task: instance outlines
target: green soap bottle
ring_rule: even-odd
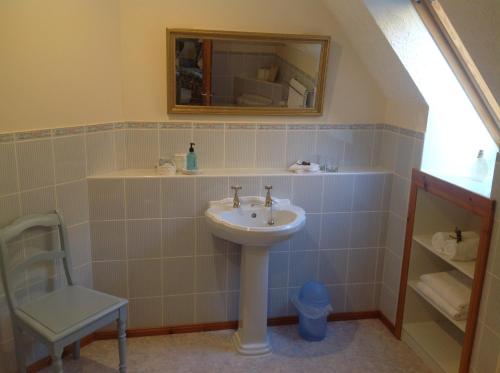
[[[190,143],[190,146],[189,151],[187,155],[187,170],[196,170],[198,169],[197,162],[197,156],[194,150],[194,147],[195,143]]]

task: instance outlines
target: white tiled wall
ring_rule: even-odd
[[[208,201],[229,196],[231,184],[243,185],[242,194],[264,195],[264,183],[277,181],[277,195],[290,198],[307,211],[307,227],[291,240],[274,247],[270,255],[269,294],[269,316],[274,317],[296,314],[289,302],[290,295],[306,282],[313,279],[323,281],[331,292],[336,312],[376,310],[376,286],[381,280],[377,267],[385,240],[383,236],[387,211],[383,199],[393,179],[389,173],[369,173],[365,174],[295,175],[276,177],[197,177],[184,177],[145,179],[89,179],[89,196],[94,268],[94,288],[132,299],[130,328],[171,324],[192,323],[230,320],[237,316],[240,262],[239,247],[212,236],[207,229],[204,214]],[[339,189],[330,187],[341,184]],[[108,195],[114,198],[102,198]]]
[[[479,317],[479,322],[477,327],[472,360],[472,371],[476,373],[485,372],[498,372],[500,368],[500,208],[497,203],[494,223],[492,240],[490,246],[487,269],[481,301]],[[497,155],[497,159],[494,176],[492,198],[498,201],[500,200],[500,155]]]
[[[207,230],[203,215],[207,201],[228,196],[230,184],[237,183],[244,186],[243,194],[262,194],[264,184],[272,184],[274,196],[290,199],[307,209],[307,228],[289,242],[277,245],[271,252],[270,265],[269,317],[289,315],[295,312],[288,300],[306,280],[317,279],[326,283],[332,297],[335,312],[370,310],[380,307],[388,316],[394,307],[398,261],[402,252],[398,245],[409,174],[405,170],[417,162],[421,142],[415,133],[404,133],[396,128],[380,125],[296,125],[164,123],[117,123],[0,135],[0,227],[23,214],[60,209],[69,225],[70,241],[78,282],[131,299],[129,327],[150,327],[236,319],[238,314],[239,264],[239,247],[212,237]],[[385,165],[389,173],[360,175],[273,176],[234,178],[223,177],[167,178],[148,180],[86,179],[90,176],[125,168],[152,168],[159,157],[172,157],[173,153],[186,151],[191,140],[196,142],[201,167],[255,168],[283,168],[297,159],[327,158],[332,165],[368,166]],[[4,298],[0,294],[0,360],[3,366],[12,366],[12,335]],[[51,237],[44,231],[30,233],[12,245],[13,251],[24,255],[33,247],[49,246]],[[33,281],[23,296],[36,296],[42,288],[42,281],[59,273],[38,267],[34,273],[19,280],[21,286]],[[38,346],[32,346],[31,360],[40,358],[46,352]],[[411,148],[412,157],[404,155]]]
[[[400,277],[404,244],[404,239],[412,168],[420,168],[423,142],[421,137],[415,137],[412,132],[387,126],[381,131],[379,161],[380,165],[392,172],[392,186],[385,199],[389,211],[386,229],[387,229],[385,248],[383,256],[382,283],[379,292],[379,309],[391,322],[395,322]]]
[[[51,136],[50,131],[38,131],[29,136],[20,135],[1,135],[0,140],[0,226],[4,226],[21,215],[46,212],[57,208],[63,215],[68,226],[68,234],[76,283],[92,287],[92,258],[90,244],[90,232],[88,212],[87,170],[89,166],[86,155],[86,137],[82,128],[69,131],[61,136]],[[19,292],[20,299],[33,299],[60,285],[64,277],[59,266],[44,264],[33,267],[16,281]],[[47,250],[59,245],[58,237],[45,229],[36,229],[25,233],[22,237],[10,244],[14,257],[30,256],[35,250]],[[11,371],[14,366],[12,333],[3,285],[0,285],[0,368],[8,367],[6,371]],[[45,349],[27,339],[29,353],[28,360],[33,361],[46,355]]]
[[[86,140],[91,174],[102,174],[115,169],[132,168],[153,168],[159,157],[172,158],[175,153],[187,152],[191,141],[195,142],[200,168],[283,168],[300,159],[315,161],[319,159],[328,159],[333,166],[373,166],[379,162],[379,139],[383,126],[379,125],[267,125],[260,124],[189,123],[118,123],[111,127],[102,127],[101,131],[86,134],[92,141]]]

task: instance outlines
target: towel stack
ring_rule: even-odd
[[[431,300],[444,312],[453,319],[458,321],[467,319],[471,290],[463,276],[456,270],[451,271],[425,274],[420,276],[420,281],[418,281],[416,287],[427,297]]]
[[[479,235],[473,231],[462,231],[462,241],[458,242],[456,238],[451,238],[455,236],[455,232],[438,232],[433,235],[432,242],[433,249],[444,255],[451,260],[462,261],[470,261],[476,259],[479,245]]]
[[[289,167],[289,171],[296,173],[311,173],[320,172],[320,166],[316,163],[300,161],[300,160],[293,164]]]

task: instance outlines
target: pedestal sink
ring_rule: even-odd
[[[269,250],[273,244],[289,239],[295,233],[302,229],[305,224],[305,214],[302,208],[292,205],[288,199],[273,199],[272,207],[264,207],[265,199],[261,197],[240,197],[240,207],[233,207],[233,199],[229,198],[211,202],[205,214],[212,233],[216,236],[242,245],[241,264],[239,327],[233,338],[237,351],[244,355],[257,355],[269,353],[271,349],[267,334],[267,303]]]

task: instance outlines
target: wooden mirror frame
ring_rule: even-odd
[[[322,115],[330,41],[330,36],[311,35],[283,34],[243,32],[202,30],[182,29],[166,29],[166,46],[167,56],[166,60],[167,70],[167,112],[170,114],[206,114],[241,115],[270,115],[293,116],[317,116]],[[303,43],[320,44],[321,49],[317,82],[316,93],[315,106],[311,108],[263,107],[213,106],[191,105],[177,105],[175,100],[176,96],[175,59],[176,48],[175,41],[176,37],[181,37],[226,39],[231,38],[244,40],[267,41],[283,41]]]

